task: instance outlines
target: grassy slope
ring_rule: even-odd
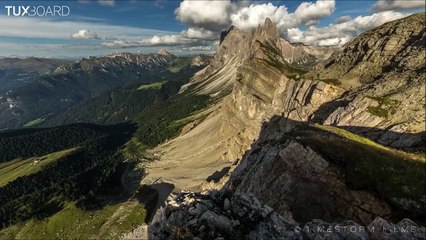
[[[167,82],[168,81],[161,81],[159,82],[158,82],[150,84],[143,84],[138,87],[137,90],[155,89],[159,89],[163,84]]]
[[[44,118],[38,118],[36,119],[28,122],[22,127],[30,127],[38,125],[42,123],[47,119]]]
[[[424,154],[417,154],[409,153],[389,148],[347,131],[336,127],[315,125],[294,134],[301,136],[300,141],[308,145],[332,162],[344,168],[346,175],[346,181],[349,186],[355,189],[373,190],[396,206],[401,207],[400,203],[408,201],[413,204],[409,207],[415,215],[418,210],[425,208],[424,197],[426,194],[425,185],[426,187],[426,158]]]
[[[135,201],[127,201],[127,202],[106,206],[102,209],[94,211],[84,211],[78,208],[72,203],[68,203],[66,207],[49,218],[40,220],[33,219],[26,222],[11,226],[0,231],[0,239],[54,239],[58,238],[65,239],[87,239],[91,238],[104,239],[116,239],[124,233],[128,232],[140,225],[144,223],[146,216],[146,212],[144,206]]]
[[[34,157],[22,160],[23,159],[15,159],[15,160],[3,163],[0,163],[0,187],[5,185],[9,182],[17,178],[35,173],[41,170],[45,166],[59,159],[69,155],[77,150],[77,148],[73,148],[65,150],[56,152],[39,157]],[[36,163],[34,162],[39,161]]]

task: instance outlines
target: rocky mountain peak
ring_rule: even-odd
[[[221,32],[220,41],[220,45],[226,37],[231,33],[239,34],[240,33],[238,28],[232,25],[229,29]]]
[[[159,56],[160,55],[168,56],[173,55],[171,52],[166,49],[160,49],[158,52]]]
[[[305,46],[295,47],[290,43],[280,38],[278,28],[270,18],[266,18],[264,24],[259,26],[255,31],[251,32],[240,31],[237,27],[231,26],[228,30],[221,32],[220,44],[214,57],[208,66],[199,72],[194,76],[189,84],[183,86],[181,92],[189,88],[189,86],[202,82],[208,76],[216,72],[218,74],[217,78],[210,78],[210,83],[194,91],[205,94],[215,94],[219,91],[225,90],[229,92],[232,88],[236,78],[238,67],[242,66],[256,59],[262,59],[271,62],[276,66],[283,66],[290,62],[293,64],[299,65],[303,68],[313,66],[317,61],[328,57],[334,51],[331,49],[320,49],[316,47]]]
[[[256,30],[254,34],[254,37],[255,39],[264,40],[268,39],[274,42],[276,42],[279,38],[279,33],[277,27],[272,21],[270,18],[266,18],[263,26],[259,25]]]

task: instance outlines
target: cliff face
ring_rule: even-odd
[[[213,96],[230,94],[229,93],[235,80],[236,74],[238,67],[245,63],[249,57],[249,52],[246,50],[250,48],[251,34],[240,32],[236,27],[231,27],[230,29],[222,34],[221,42],[214,57],[208,66],[194,75],[190,82],[182,87],[181,92],[189,92],[197,94],[204,94]]]
[[[311,72],[306,75],[306,79],[314,79],[332,82],[342,88],[348,90],[345,96],[323,108],[314,119],[324,124],[346,127],[350,127],[356,132],[386,145],[399,148],[420,148],[424,145],[425,119],[425,57],[426,52],[424,45],[426,39],[424,21],[426,13],[419,13],[384,25],[364,33],[350,42],[340,51],[335,53],[326,61],[316,66]]]
[[[286,61],[286,55],[282,54],[288,50],[279,37],[276,26],[267,18],[263,27],[259,26],[253,34],[250,51],[251,58],[239,68],[231,94],[224,101],[221,110],[223,120],[221,129],[222,135],[232,135],[228,142],[228,150],[227,158],[234,160],[240,158],[250,145],[259,135],[262,123],[275,115],[283,115],[291,119],[299,121],[307,121],[312,114],[323,104],[335,99],[344,92],[338,87],[318,81],[305,80],[301,78],[303,71],[297,66]]]

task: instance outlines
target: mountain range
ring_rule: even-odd
[[[61,65],[52,71],[52,73],[40,76],[35,80],[24,85],[9,91],[0,96],[0,128],[18,128],[27,125],[31,126],[35,123],[40,123],[61,111],[78,104],[88,99],[96,97],[109,90],[119,87],[123,87],[132,84],[148,84],[161,81],[167,78],[171,78],[177,75],[168,69],[174,67],[180,70],[180,63],[186,64],[187,60],[176,56],[166,51],[161,51],[157,54],[136,54],[124,53],[112,54],[104,57],[83,59],[70,64]]]
[[[252,32],[244,32],[232,26],[221,34],[220,43],[214,56],[179,57],[164,51],[154,54],[134,54],[122,53],[64,64],[0,96],[0,127],[9,129],[0,132],[0,230],[0,238],[46,238],[197,239],[421,239],[425,237],[426,208],[425,59],[425,13],[418,13],[383,25],[363,33],[341,47],[320,47],[288,42],[281,38],[275,24],[268,18]]]

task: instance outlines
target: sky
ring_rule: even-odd
[[[69,1],[53,0],[45,1],[23,0],[0,0],[0,57],[23,57],[76,58],[105,55],[116,52],[155,52],[164,47],[177,55],[198,54],[213,54],[217,48],[220,32],[233,25],[243,31],[252,31],[268,17],[278,26],[281,37],[291,42],[302,42],[309,45],[326,46],[336,46],[343,45],[362,32],[378,26],[386,22],[401,18],[416,12],[425,12],[425,1],[411,0],[400,1],[392,0],[357,1],[343,0],[327,0],[305,1],[294,0],[272,1],[233,1],[229,0],[211,1],[192,0],[188,1],[166,0],[143,1],[137,0],[77,0]]]

